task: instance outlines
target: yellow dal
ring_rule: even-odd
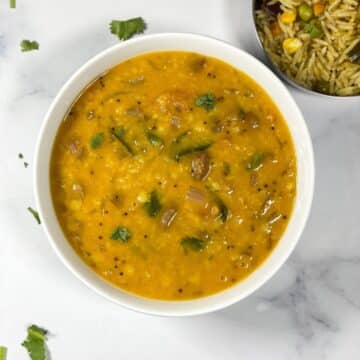
[[[53,201],[57,216],[66,237],[78,254],[94,271],[113,285],[145,297],[168,300],[192,299],[216,293],[236,284],[254,271],[269,255],[281,237],[290,217],[296,192],[296,160],[292,139],[282,116],[268,94],[248,76],[225,63],[216,59],[186,52],[159,52],[146,54],[121,63],[92,83],[74,103],[59,129],[53,149],[50,176]],[[208,173],[201,178],[195,177],[192,168],[195,160],[208,160]],[[149,215],[149,203],[152,191],[156,196],[158,214]],[[210,94],[214,107],[199,104],[199,96]],[[113,234],[118,228],[126,229],[128,236],[124,242]],[[194,150],[176,158],[175,153],[192,146]],[[170,211],[175,216],[168,226],[165,221]],[[189,193],[195,191],[202,199],[195,201]],[[209,147],[200,151],[204,143]]]

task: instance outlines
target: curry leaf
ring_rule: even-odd
[[[176,159],[178,159],[186,155],[194,153],[203,151],[209,148],[213,143],[212,141],[204,141],[204,142],[194,145],[183,147],[176,151],[174,157]]]
[[[110,29],[112,34],[117,35],[120,40],[126,40],[132,37],[136,34],[138,34],[143,33],[146,28],[146,24],[143,18],[139,17],[138,18],[134,18],[122,21],[117,20],[113,20],[110,24]]]
[[[223,223],[225,223],[227,220],[229,216],[229,212],[228,208],[224,202],[220,197],[214,195],[214,198],[215,202],[219,209],[219,214],[217,218]]]
[[[153,132],[149,131],[147,131],[146,134],[146,136],[149,142],[154,146],[161,147],[164,143],[163,139]]]
[[[112,131],[112,133],[117,140],[123,145],[129,154],[133,155],[135,154],[134,151],[130,145],[125,139],[125,135],[126,131],[125,131],[124,127],[119,127]]]
[[[144,204],[144,208],[150,217],[156,217],[159,213],[162,207],[156,190],[153,190],[150,195],[150,199],[146,202]]]
[[[126,243],[131,239],[132,235],[130,231],[130,230],[125,227],[120,226],[116,228],[111,235],[111,239],[114,240],[120,241],[124,243]]]
[[[193,251],[198,252],[204,249],[206,244],[207,243],[203,240],[195,237],[186,237],[182,239],[180,243],[184,250],[189,250]]]

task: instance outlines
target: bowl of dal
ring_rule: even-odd
[[[251,55],[222,41],[200,35],[171,33],[144,36],[116,45],[94,57],[79,69],[61,89],[46,115],[40,134],[36,152],[35,179],[36,199],[45,230],[52,246],[64,264],[83,282],[102,296],[130,309],[150,314],[176,316],[203,314],[229,306],[254,292],[276,272],[294,249],[309,216],[314,184],[314,164],[311,140],[302,114],[286,88],[275,75]]]

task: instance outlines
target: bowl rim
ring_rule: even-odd
[[[274,72],[290,85],[302,91],[311,95],[315,95],[321,97],[325,99],[333,99],[340,100],[349,99],[349,100],[360,97],[360,94],[356,95],[333,95],[319,92],[308,88],[298,83],[288,76],[272,61],[263,44],[261,41],[258,29],[256,23],[256,2],[259,0],[252,0],[252,9],[251,7],[252,15],[252,23],[256,38],[258,43],[261,48],[267,62]]]
[[[145,35],[115,45],[102,51],[84,63],[63,85],[53,100],[45,116],[40,129],[35,151],[34,174],[35,199],[45,233],[53,249],[63,263],[74,275],[95,292],[109,300],[135,311],[153,315],[166,316],[190,316],[204,314],[225,308],[245,298],[259,288],[274,275],[287,259],[297,244],[309,216],[313,197],[315,176],[314,155],[310,135],[302,113],[285,85],[261,62],[253,56],[242,50],[224,41],[208,36],[191,33],[161,33]],[[246,58],[256,66],[262,73],[270,78],[286,98],[287,103],[296,113],[302,133],[304,146],[302,150],[307,152],[308,161],[305,166],[307,171],[306,178],[304,173],[304,180],[307,191],[304,195],[302,207],[302,215],[294,229],[292,237],[288,239],[289,244],[283,245],[286,232],[293,221],[293,211],[285,232],[272,252],[260,266],[246,278],[233,286],[218,293],[203,298],[179,301],[168,301],[144,298],[115,287],[101,278],[81,260],[71,247],[72,255],[66,254],[62,246],[70,246],[63,233],[61,240],[55,239],[55,231],[47,218],[55,215],[52,203],[51,195],[45,194],[42,185],[49,181],[49,162],[46,163],[46,172],[43,168],[44,157],[48,156],[42,150],[46,149],[46,135],[56,108],[62,101],[68,91],[79,79],[87,71],[98,62],[127,47],[144,44],[149,41],[171,41],[176,43],[176,40],[203,43],[219,48],[217,56],[205,54],[205,56],[213,56],[225,61],[222,56],[221,49],[232,52],[234,57]],[[154,45],[151,50],[137,51],[128,58],[134,57],[140,54],[165,50]],[[294,142],[295,150],[298,158],[298,149],[288,121],[284,116]],[[247,74],[268,93],[259,80],[251,75]],[[188,48],[179,48],[178,51],[197,52]],[[270,94],[270,96],[282,113],[280,104]],[[241,291],[236,292],[244,282],[248,285]],[[299,202],[299,196],[297,195],[294,202],[294,208]],[[57,130],[62,120],[57,119]],[[176,51],[170,45],[168,51]],[[50,152],[54,141],[54,137],[51,141]],[[46,212],[51,208],[51,215]],[[56,222],[59,228],[58,221],[55,214]],[[98,77],[104,72],[98,72]],[[236,66],[228,62],[232,67]],[[239,67],[240,71],[246,72]],[[50,204],[46,201],[50,199]],[[122,59],[119,63],[126,59]]]

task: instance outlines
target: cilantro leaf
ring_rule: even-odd
[[[27,209],[33,216],[39,225],[41,224],[41,222],[39,214],[37,211],[30,207],[27,208]]]
[[[39,50],[39,45],[37,41],[23,40],[22,40],[20,44],[21,50],[23,52],[25,52],[35,50]]]
[[[208,111],[212,110],[215,106],[216,99],[214,94],[212,93],[209,93],[198,96],[195,100],[195,105],[199,107],[203,107],[206,111]]]
[[[31,325],[27,330],[27,337],[21,345],[26,348],[31,359],[34,360],[45,360],[45,356],[46,350],[45,346],[46,336],[48,331],[35,325]]]
[[[104,139],[104,134],[102,133],[97,133],[91,138],[90,142],[90,146],[92,149],[96,149],[103,143]]]
[[[31,359],[34,360],[45,360],[45,345],[43,340],[32,338],[28,336],[28,337],[21,345],[26,348],[28,352]]]
[[[0,346],[0,360],[6,360],[6,358],[7,348],[3,346]]]
[[[120,241],[124,243],[126,243],[131,239],[132,235],[130,231],[130,230],[125,227],[122,227],[120,226],[116,228],[111,235],[111,239],[114,240]]]
[[[204,249],[206,244],[205,241],[195,237],[186,237],[182,239],[180,243],[184,249],[185,250],[189,250],[193,251],[198,252]]]
[[[29,335],[32,337],[37,338],[40,340],[46,340],[46,336],[48,333],[48,331],[47,330],[36,325],[31,325],[27,330]]]
[[[126,40],[132,37],[136,34],[138,34],[143,33],[146,28],[146,24],[143,18],[139,17],[137,18],[129,19],[124,21],[116,20],[111,21],[110,25],[110,29],[112,34],[117,35],[120,40]]]
[[[162,207],[156,190],[153,190],[150,195],[150,199],[146,202],[144,204],[144,208],[150,217],[156,217],[159,213]]]

